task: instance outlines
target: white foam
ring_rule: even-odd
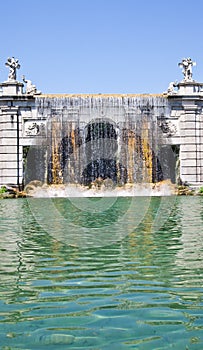
[[[76,185],[45,185],[41,187],[34,187],[30,189],[28,194],[33,197],[40,198],[53,197],[62,197],[66,198],[71,197],[113,197],[150,196],[169,196],[174,194],[175,192],[174,186],[168,181],[164,181],[157,184],[145,184],[125,185],[121,187],[109,188],[101,187],[100,189],[96,188],[92,188],[90,189],[84,186]]]

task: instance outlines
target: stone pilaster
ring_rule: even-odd
[[[21,186],[22,182],[22,153],[21,138],[22,128],[21,117],[18,107],[5,107],[0,108],[0,185],[8,185]]]
[[[183,99],[182,103],[184,108],[181,114],[180,119],[180,177],[182,181],[190,184],[197,185],[203,183],[203,121],[203,117],[201,113],[201,109],[196,103],[195,99],[191,100],[185,100]]]

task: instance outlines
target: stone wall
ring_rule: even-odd
[[[2,91],[0,94],[0,185],[12,185],[20,187],[23,183],[23,147],[38,143],[46,137],[46,133],[47,121],[52,112],[43,113],[37,106],[36,100],[38,99],[37,95],[23,92],[23,84],[16,81],[12,83],[6,82],[0,84]],[[163,115],[157,115],[163,145],[170,146],[174,149],[179,150],[179,173],[178,177],[182,182],[197,186],[203,185],[203,99],[202,84],[193,82],[180,82],[177,90],[166,94],[162,94],[157,98],[164,98],[168,100],[170,113]],[[68,111],[70,120],[79,118],[86,125],[92,118],[88,108],[83,106],[83,109],[77,108]],[[123,115],[130,112],[126,110],[126,106],[121,105],[119,111],[120,114],[116,116],[115,112],[116,108],[112,109],[107,115],[111,115],[113,121],[117,117],[118,125],[122,125],[122,121]],[[96,118],[102,117],[98,108],[98,115],[93,116]],[[100,98],[110,98],[110,96],[101,95]],[[131,95],[125,95],[125,98],[129,100]],[[56,95],[54,100],[58,101]],[[74,99],[78,99],[77,95]]]

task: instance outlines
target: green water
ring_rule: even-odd
[[[203,350],[203,197],[154,198],[143,199],[117,198],[108,200],[99,207],[101,199],[32,199],[4,200],[0,202],[0,350],[54,349],[101,349],[120,350],[124,349],[155,350],[153,349]]]

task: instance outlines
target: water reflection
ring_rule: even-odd
[[[47,232],[36,222],[27,200],[5,200],[0,202],[1,233],[0,242],[1,289],[0,294],[0,334],[2,349],[43,349],[49,345],[51,349],[59,345],[63,349],[97,348],[102,349],[127,349],[131,348],[148,349],[202,349],[203,345],[202,331],[203,327],[203,245],[203,197],[177,197],[168,213],[168,218],[156,232],[154,223],[160,215],[161,198],[150,198],[149,206],[142,222],[124,238],[109,245],[83,249],[79,246],[71,246],[66,244]],[[75,214],[73,206],[67,199],[55,199],[55,204],[67,219]],[[129,207],[129,197],[116,203],[114,210],[104,220],[116,219],[122,211]],[[89,213],[86,217],[86,229],[94,223],[94,219]],[[85,213],[82,218],[77,218],[85,224]],[[54,228],[60,230],[59,221]],[[102,236],[102,224],[98,228]],[[40,200],[34,199],[40,206]],[[43,203],[45,207],[46,198]]]
[[[193,198],[191,201],[182,201],[180,216],[181,216],[180,220],[181,228],[181,236],[180,240],[181,244],[181,250],[178,251],[176,258],[176,264],[184,268],[184,266],[187,270],[194,269],[202,269],[203,265],[202,263],[203,245],[203,207],[201,198],[197,198],[194,202]]]

